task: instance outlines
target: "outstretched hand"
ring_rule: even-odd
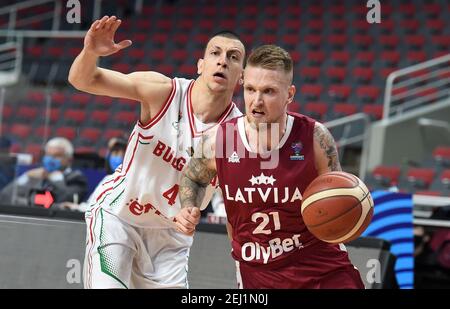
[[[131,40],[124,40],[118,43],[114,43],[114,38],[115,34],[121,23],[121,20],[116,18],[116,16],[104,16],[103,18],[92,23],[91,27],[86,34],[84,41],[84,49],[89,52],[93,53],[98,56],[107,56],[115,53],[120,50],[130,46],[132,44]]]
[[[175,216],[176,221],[175,223],[178,231],[186,235],[191,236],[194,234],[196,225],[199,223],[200,219],[200,209],[196,207],[185,207],[187,208],[182,208],[180,212]]]

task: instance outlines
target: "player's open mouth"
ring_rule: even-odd
[[[222,72],[218,72],[213,75],[213,76],[217,78],[217,79],[226,80],[226,78],[225,74],[221,73]]]
[[[252,115],[255,117],[260,117],[265,115],[265,113],[261,111],[253,110],[252,111]]]

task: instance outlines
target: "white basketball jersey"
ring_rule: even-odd
[[[123,163],[108,180],[101,184],[102,189],[98,191],[95,201],[105,210],[117,216],[129,224],[140,227],[165,228],[174,226],[173,218],[181,209],[178,193],[182,171],[190,159],[201,137],[201,132],[209,129],[218,124],[204,124],[197,119],[193,113],[191,98],[191,92],[194,81],[175,77],[172,81],[173,87],[172,92],[160,111],[148,124],[142,124],[139,120],[133,130],[129,139]],[[240,116],[241,112],[232,102],[220,118],[218,123]],[[215,183],[213,188],[210,184],[207,196],[211,196]]]

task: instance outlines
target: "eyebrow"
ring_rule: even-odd
[[[233,48],[227,51],[228,52],[236,52],[242,55],[242,52],[236,47],[231,47]],[[211,46],[211,48],[222,50],[223,49],[219,46],[215,45],[216,46]]]

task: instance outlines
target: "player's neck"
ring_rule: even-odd
[[[210,90],[205,83],[196,80],[193,86],[191,96],[191,100],[194,114],[198,119],[204,123],[208,123],[217,122],[221,116],[229,106],[232,99],[233,92],[226,92],[216,93]]]
[[[278,147],[286,131],[288,116],[289,115],[285,114],[279,119],[280,120],[273,123],[266,124],[264,123],[258,124],[252,123],[248,121],[247,117],[244,117],[245,129],[247,139],[252,151],[260,153],[269,152]]]

